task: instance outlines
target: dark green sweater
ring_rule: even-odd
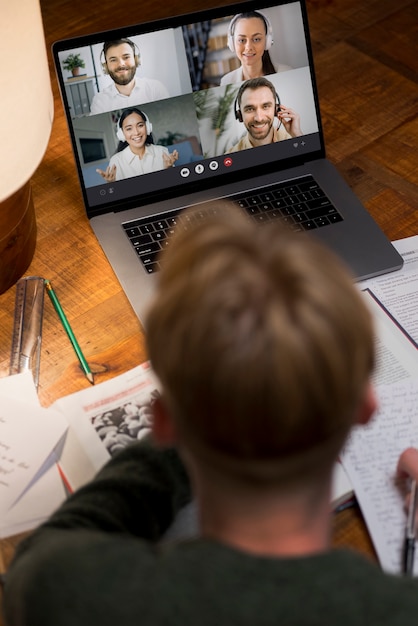
[[[7,577],[5,592],[6,623],[10,626],[325,626],[406,626],[418,624],[418,582],[386,575],[358,555],[345,551],[333,551],[312,557],[285,559],[255,557],[210,540],[197,538],[179,542],[159,542],[178,510],[190,500],[190,489],[186,474],[174,451],[157,451],[148,444],[138,443],[127,448],[109,462],[92,483],[77,492],[57,511],[53,517],[20,546]]]

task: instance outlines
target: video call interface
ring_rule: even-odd
[[[242,20],[230,14],[204,22],[139,34],[131,27],[125,36],[130,44],[110,46],[104,55],[105,42],[58,51],[56,61],[75,146],[75,153],[88,206],[102,205],[189,182],[280,160],[319,149],[318,125],[302,15],[299,1],[278,6],[254,8],[263,19]],[[241,110],[238,105],[237,94],[243,82],[245,64],[256,63],[262,55],[270,61],[264,77],[276,92],[273,110],[265,105],[265,83],[261,86],[264,99],[246,102],[243,91]],[[275,139],[263,146],[263,133],[273,126]],[[118,86],[117,80],[132,81],[125,90],[134,86],[129,96],[119,94],[126,85]],[[79,60],[79,74],[72,76],[69,65],[74,56]],[[294,115],[279,120],[278,111],[291,111]],[[258,89],[250,89],[253,96]]]

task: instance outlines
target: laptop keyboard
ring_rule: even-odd
[[[278,219],[290,226],[292,230],[301,231],[311,230],[335,223],[343,220],[342,216],[332,204],[318,184],[312,176],[306,176],[300,179],[275,184],[266,188],[261,191],[253,190],[229,196],[225,198],[235,203],[243,209],[258,223],[264,223]],[[149,273],[153,273],[159,270],[158,256],[160,251],[169,244],[170,238],[178,225],[185,229],[192,216],[183,216],[180,210],[168,212],[158,216],[137,219],[121,224],[145,269]],[[216,210],[216,200],[205,204],[200,213],[193,214],[193,219],[199,219],[200,214],[203,218],[209,208]]]

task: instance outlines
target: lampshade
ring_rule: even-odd
[[[36,224],[30,186],[30,179],[43,157],[49,140],[53,117],[53,101],[39,0],[1,1],[0,53],[0,204],[0,294],[16,281],[26,269],[32,258],[36,237]],[[31,229],[31,239],[25,232],[27,227]]]

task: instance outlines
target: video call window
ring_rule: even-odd
[[[149,173],[173,167],[180,168],[195,161],[219,157],[232,151],[252,147],[251,143],[242,141],[248,133],[245,119],[238,115],[237,94],[246,72],[245,59],[242,50],[245,40],[250,41],[253,48],[266,65],[263,72],[277,94],[276,101],[299,113],[302,134],[316,133],[318,129],[300,2],[291,2],[277,7],[262,8],[244,19],[230,14],[214,19],[142,34],[128,33],[132,72],[135,88],[129,96],[117,88],[118,67],[112,55],[104,55],[104,42],[58,52],[78,158],[85,187],[98,187],[107,182],[121,181],[122,157],[115,158],[122,144],[128,155],[135,142],[125,135],[120,123],[123,113],[134,106],[146,115],[142,125],[152,126],[152,133],[147,133],[147,142],[147,153],[154,153],[155,165],[150,164],[126,168],[127,176],[145,176]],[[80,56],[84,63],[82,77],[71,77],[64,67],[66,59],[71,54]],[[79,92],[82,84],[88,85],[80,90],[87,95],[81,106],[74,106],[73,92]],[[117,178],[108,178],[108,166],[118,163],[119,171]],[[275,118],[275,128],[282,126],[280,140],[294,136],[284,132],[284,123]],[[168,166],[162,156],[162,147],[172,158]]]

